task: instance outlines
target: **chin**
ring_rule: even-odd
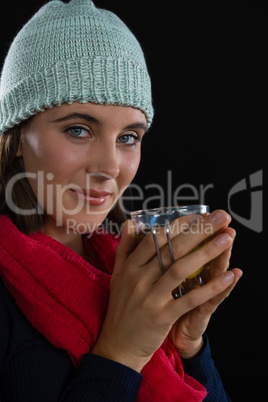
[[[85,215],[84,217],[82,216],[65,216],[62,225],[66,230],[67,234],[73,233],[76,234],[84,235],[89,234],[93,232],[102,226],[103,222],[108,214],[103,214],[105,215],[96,215],[93,220],[93,216]]]

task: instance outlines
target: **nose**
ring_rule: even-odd
[[[103,178],[111,179],[115,179],[119,174],[120,169],[119,168],[119,156],[115,144],[110,141],[96,141],[94,148],[90,154],[87,167],[87,173],[94,174],[98,176],[103,176]]]

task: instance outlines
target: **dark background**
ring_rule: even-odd
[[[144,139],[141,164],[135,183],[142,187],[147,198],[159,194],[148,190],[147,185],[154,183],[163,187],[167,194],[167,176],[171,173],[173,192],[181,185],[189,184],[199,192],[200,186],[210,186],[204,198],[194,201],[208,203],[212,209],[223,208],[228,210],[228,194],[232,187],[242,179],[249,183],[249,175],[262,170],[265,179],[267,119],[268,71],[268,34],[267,30],[268,8],[249,1],[240,2],[174,1],[158,2],[147,0],[95,0],[95,6],[109,9],[121,17],[134,33],[143,47],[152,81],[155,116],[151,129]],[[230,266],[243,268],[244,275],[233,294],[221,305],[213,317],[208,330],[214,359],[223,379],[225,386],[233,401],[252,400],[263,400],[267,354],[267,265],[264,255],[266,244],[264,240],[265,224],[260,234],[246,227],[234,218],[231,225],[238,231]],[[1,63],[12,39],[18,30],[45,1],[37,0],[25,3],[18,0],[2,5],[2,23],[0,29]],[[234,195],[231,200],[231,210],[241,217],[249,219],[251,210],[250,193],[249,189]],[[184,204],[194,202],[190,198],[194,193],[186,188],[179,194],[185,196]],[[137,209],[144,207],[141,201],[135,201],[131,207]],[[263,191],[263,185],[254,190]],[[159,206],[152,202],[146,206]]]

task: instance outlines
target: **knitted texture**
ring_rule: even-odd
[[[33,115],[48,108],[65,103],[78,102],[82,103],[91,102],[102,104],[132,106],[144,111],[149,126],[153,117],[153,111],[151,95],[151,85],[143,52],[138,41],[122,21],[112,12],[102,9],[96,8],[91,0],[72,0],[67,4],[57,0],[52,0],[43,6],[22,28],[13,41],[5,60],[1,76],[0,87],[0,134]]]

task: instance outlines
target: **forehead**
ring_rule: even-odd
[[[82,104],[75,102],[71,104],[63,104],[60,106],[55,106],[51,109],[47,109],[43,112],[38,113],[33,119],[37,122],[46,122],[51,123],[61,119],[69,115],[87,115],[93,117],[92,121],[95,121],[100,124],[107,124],[120,127],[139,122],[146,130],[147,124],[145,114],[140,110],[129,106],[107,105],[95,104],[90,102]]]

